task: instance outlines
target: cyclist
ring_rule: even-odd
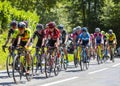
[[[94,57],[95,55],[94,49],[95,47],[95,43],[94,34],[91,33],[90,36],[90,52],[91,50],[90,55]]]
[[[87,59],[89,57],[88,52],[88,48],[90,39],[90,35],[86,27],[84,27],[82,28],[82,32],[79,36],[79,41],[82,46],[85,46],[87,55]]]
[[[60,24],[58,27],[59,31],[60,29],[61,34],[60,41],[62,41],[61,44],[63,46],[63,50],[65,54],[66,58],[66,61],[68,64],[69,60],[68,62],[68,58],[67,45],[66,47],[68,39],[68,34],[66,30],[64,29],[64,25]]]
[[[98,45],[100,45],[102,49],[104,49],[103,46],[103,37],[100,31],[100,28],[96,28],[95,31],[94,35],[95,41],[95,51],[97,54],[97,49]],[[102,55],[99,57],[102,58]],[[102,50],[102,51],[103,51],[103,50]]]
[[[48,24],[48,28],[46,30],[46,38],[48,41],[48,46],[52,47],[56,47],[57,49],[58,57],[60,57],[59,51],[59,47],[60,41],[59,42],[60,37],[60,33],[59,29],[56,28],[56,26],[55,22],[49,22]]]
[[[36,45],[36,53],[38,53],[40,47],[41,48],[43,45],[44,47],[44,36],[45,38],[44,28],[42,24],[37,24],[36,26],[36,30],[33,35],[32,37],[32,41],[34,41],[35,37],[37,36],[38,39]]]
[[[9,41],[12,37],[14,33],[17,33],[17,22],[15,20],[10,23],[11,28],[9,29],[7,39],[4,45],[2,46],[3,48],[7,46],[5,45],[7,45]],[[13,43],[13,38],[11,42],[12,44],[10,45],[14,47],[10,47],[10,51],[12,49],[14,52],[14,49],[13,48],[16,47],[18,39],[16,37]]]
[[[107,36],[108,40],[108,49],[110,53],[110,45],[113,45],[114,49],[116,49],[117,40],[116,37],[115,32],[114,34],[112,29],[111,28],[108,32]]]
[[[107,37],[105,31],[101,31],[101,33],[103,36],[104,46],[106,46],[107,41]]]
[[[18,28],[19,32],[20,33],[16,34],[18,37],[18,39],[17,46],[21,46],[25,48],[26,48],[27,52],[27,57],[26,55],[28,67],[27,68],[26,74],[29,74],[30,66],[31,59],[30,58],[30,49],[29,51],[31,39],[31,34],[30,29],[26,29],[26,24],[23,22],[19,22],[18,24]],[[14,36],[15,36],[16,35],[14,35]]]
[[[76,52],[76,53],[75,57],[77,61],[78,59],[78,43],[77,43],[79,38],[79,34],[80,35],[82,31],[81,32],[81,28],[82,27],[78,26],[74,29],[76,30],[72,30],[74,31],[73,36],[73,42],[74,48],[74,52]]]

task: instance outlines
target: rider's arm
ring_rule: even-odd
[[[36,36],[36,30],[33,34],[33,37],[32,35],[31,39],[33,43]]]
[[[9,30],[7,38],[4,45],[5,47],[9,41],[10,37],[11,37],[11,33],[10,30]]]
[[[31,41],[31,31],[29,30],[27,34],[28,34],[29,38],[25,46],[27,47],[27,45],[28,47]]]
[[[75,47],[76,43],[76,37],[78,36],[74,35],[73,38],[73,44]]]
[[[66,44],[68,40],[68,34],[66,34],[65,43]]]
[[[17,45],[20,45],[21,40],[21,36],[19,36],[18,39]]]

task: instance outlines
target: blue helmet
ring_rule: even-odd
[[[85,27],[83,27],[82,30],[82,32],[87,32],[89,30]]]

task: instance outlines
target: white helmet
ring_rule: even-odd
[[[73,32],[76,32],[76,28],[73,28]]]
[[[96,32],[100,32],[100,28],[96,28],[95,31]]]

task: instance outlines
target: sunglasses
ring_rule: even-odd
[[[18,28],[19,30],[23,30],[25,28]]]

